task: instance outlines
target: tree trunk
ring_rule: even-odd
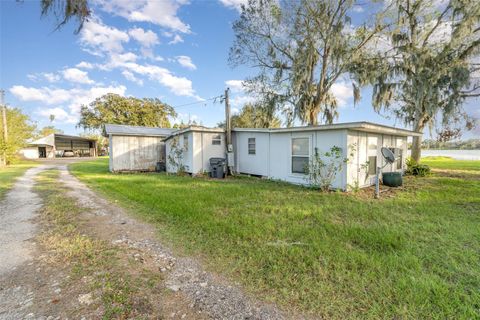
[[[421,157],[421,150],[422,136],[414,136],[413,139],[412,143],[411,156],[414,161],[419,162],[419,161]]]
[[[411,155],[412,159],[418,163],[420,161],[421,155],[421,148],[422,140],[423,136],[414,136],[413,138],[411,151]],[[420,123],[417,123],[414,127],[414,131],[423,133],[424,125]]]

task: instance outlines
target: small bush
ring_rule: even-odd
[[[407,157],[406,164],[407,168],[405,173],[409,175],[424,177],[429,175],[431,174],[431,170],[429,166],[424,164],[420,164],[413,159],[413,158],[409,157],[408,159]]]

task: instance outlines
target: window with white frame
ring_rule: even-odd
[[[292,158],[291,156],[292,168],[291,166],[292,173],[298,173],[303,174],[307,173],[307,169],[309,160],[309,138],[292,138]]]
[[[248,154],[253,155],[257,154],[256,153],[256,138],[248,138]]]
[[[221,136],[219,133],[218,135],[214,135],[212,138],[212,145],[221,145]]]

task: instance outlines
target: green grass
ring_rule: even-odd
[[[70,276],[64,280],[64,286],[69,287],[81,288],[80,291],[91,293],[94,300],[93,304],[90,308],[95,310],[98,318],[98,310],[102,310],[102,319],[146,319],[146,314],[150,315],[156,319],[158,314],[153,314],[151,304],[148,298],[152,293],[151,282],[157,284],[162,278],[158,273],[154,274],[140,265],[131,266],[134,262],[126,261],[127,254],[124,250],[82,232],[82,220],[78,216],[89,209],[78,206],[74,198],[68,197],[67,190],[59,181],[59,170],[47,170],[40,173],[37,177],[35,190],[44,200],[43,206],[40,212],[45,227],[37,239],[47,253],[43,259],[53,265],[70,266]],[[81,318],[85,313],[85,308],[81,307],[76,310],[68,310],[74,318]],[[75,315],[80,311],[82,315]]]
[[[471,171],[460,178],[436,175],[426,178],[408,178],[404,189],[392,197],[373,200],[363,191],[357,194],[333,193],[326,194],[296,186],[253,178],[243,178],[215,181],[202,178],[179,177],[160,174],[109,174],[107,160],[71,164],[72,173],[109,198],[134,211],[159,227],[159,234],[175,246],[200,257],[213,269],[241,282],[248,289],[264,299],[274,301],[287,308],[308,312],[330,319],[360,318],[383,319],[401,318],[424,319],[470,319],[480,317],[480,172]]]
[[[430,166],[435,169],[440,169],[461,170],[469,170],[480,171],[480,160],[456,160],[452,158],[448,157],[438,156],[432,156],[428,157],[421,158],[421,164],[426,164]]]
[[[24,174],[26,170],[37,165],[37,163],[30,161],[20,161],[17,163],[13,164],[6,167],[0,167],[0,200],[4,196],[7,191],[11,188],[16,178]]]

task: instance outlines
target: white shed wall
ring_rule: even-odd
[[[173,140],[178,138],[179,144],[183,149],[184,145],[184,135],[188,137],[188,145],[187,149],[183,154],[182,164],[186,167],[186,172],[193,174],[197,174],[205,172],[210,172],[210,167],[209,160],[213,157],[226,158],[225,139],[224,133],[216,133],[196,131],[189,131],[171,138],[166,141],[166,150],[167,158],[170,153]],[[212,145],[212,138],[217,135],[221,135],[221,145]],[[167,159],[167,172],[171,173],[175,173],[177,169],[172,166]]]
[[[156,167],[157,162],[161,161],[165,161],[165,145],[163,141],[163,137],[131,136],[112,135],[110,139],[110,171],[154,171]]]
[[[38,159],[39,157],[38,147],[28,147],[21,149],[19,153],[21,154],[20,155],[26,159]]]
[[[270,137],[269,133],[261,132],[234,132],[233,137],[235,156],[235,170],[242,173],[263,176],[269,176],[269,141]],[[248,154],[248,138],[255,138],[255,154]]]
[[[193,132],[194,139],[193,168],[192,173],[195,174],[205,172],[210,172],[210,167],[209,160],[214,157],[221,158],[226,158],[226,152],[225,137],[224,133],[198,132]],[[221,139],[221,145],[213,145],[212,142],[213,137],[219,135],[220,135]]]

